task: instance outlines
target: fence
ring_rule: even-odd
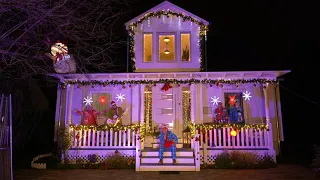
[[[13,180],[12,161],[12,114],[11,95],[7,96],[1,93],[0,98],[0,180]]]

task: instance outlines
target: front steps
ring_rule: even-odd
[[[158,153],[159,149],[157,148],[146,148],[141,151],[141,162],[140,166],[139,171],[196,171],[195,161],[193,149],[189,148],[177,148],[176,157],[177,164],[173,166],[172,161],[171,154],[170,150],[165,150],[163,160],[164,164],[162,165],[158,165],[159,159]]]

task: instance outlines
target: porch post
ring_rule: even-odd
[[[268,146],[269,150],[274,150],[273,145],[273,132],[272,125],[270,121],[269,106],[268,95],[268,91],[269,87],[268,84],[265,84],[263,88],[264,95],[265,107],[266,123],[267,124],[269,129],[268,134]]]
[[[195,112],[196,108],[196,89],[195,85],[196,86],[195,84],[191,84],[190,90],[191,102],[191,110],[190,114],[191,116],[191,120],[194,124],[196,121],[196,110]]]
[[[140,124],[141,126],[144,122],[144,110],[145,112],[144,105],[144,94],[145,86],[144,84],[140,84]],[[144,142],[140,141],[139,140],[136,145],[138,148],[138,145],[137,144],[140,143],[140,150],[144,149]],[[139,135],[141,134],[141,130],[140,128]],[[147,133],[145,132],[144,132],[145,134]],[[144,138],[146,138],[145,136]]]
[[[72,104],[73,96],[74,89],[74,85],[73,84],[68,88],[70,88],[68,92],[68,105],[69,103],[68,108],[68,125],[69,127],[72,123],[72,106],[73,108]]]
[[[55,120],[54,136],[54,142],[58,141],[57,140],[57,134],[58,136],[57,132],[58,128],[60,125],[61,109],[61,99],[62,95],[61,97],[62,92],[59,86],[57,88],[57,100],[56,105]]]

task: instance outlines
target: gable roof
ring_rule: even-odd
[[[126,29],[132,23],[133,23],[141,18],[145,16],[145,14],[152,12],[155,12],[165,10],[169,10],[178,13],[182,13],[187,16],[189,16],[202,22],[206,25],[209,25],[209,22],[193,14],[178,6],[168,1],[165,1],[161,3],[145,12],[136,17],[125,23]]]

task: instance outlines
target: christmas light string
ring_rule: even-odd
[[[294,92],[291,90],[287,88],[282,85],[279,84],[280,87],[289,92],[307,101],[315,105],[320,106],[320,104],[309,99],[303,96],[298,94],[299,93]]]

